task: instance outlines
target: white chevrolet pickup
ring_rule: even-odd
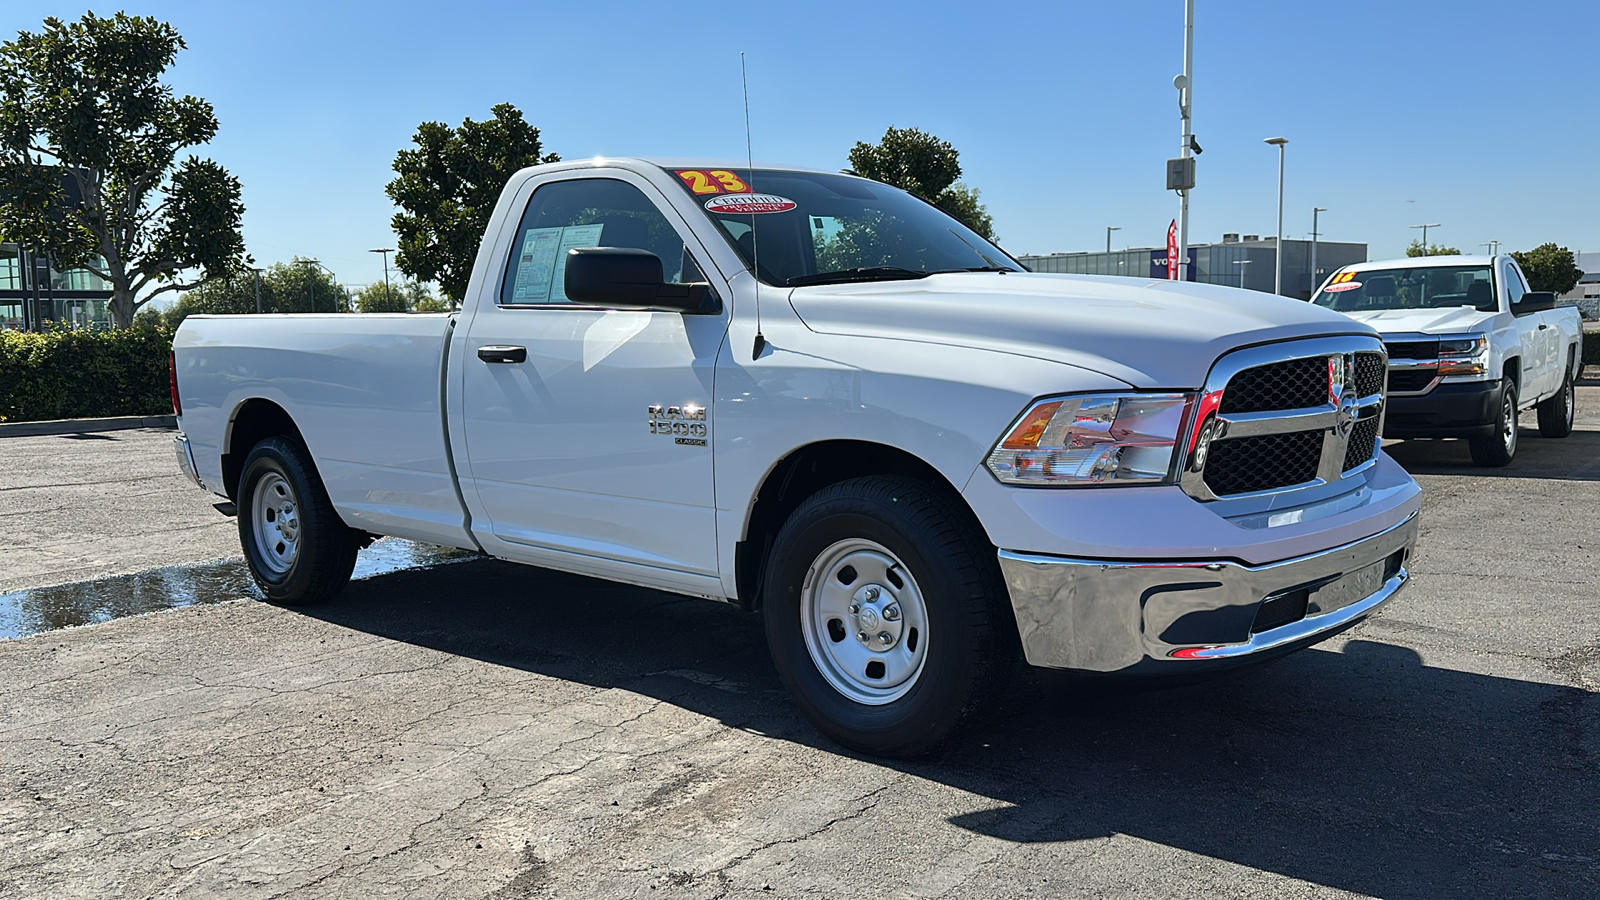
[[[1332,274],[1311,301],[1379,329],[1389,355],[1387,437],[1466,437],[1474,463],[1483,466],[1506,466],[1515,455],[1518,441],[1517,416],[1522,409],[1536,408],[1542,437],[1566,437],[1573,429],[1576,381],[1581,371],[1581,316],[1575,307],[1556,307],[1554,294],[1530,291],[1518,263],[1510,256],[1440,256],[1369,262],[1345,267]]]
[[[1421,496],[1415,482],[1379,449],[1386,354],[1374,331],[1328,309],[1259,293],[1175,282],[1030,274],[1003,250],[901,190],[846,174],[603,158],[527,168],[508,182],[485,234],[459,315],[190,316],[175,336],[173,394],[180,414],[179,465],[199,486],[235,501],[244,552],[266,597],[286,604],[327,598],[344,585],[361,542],[382,534],[476,550],[492,557],[735,603],[761,612],[775,669],[818,729],[849,746],[889,756],[922,753],[942,741],[1019,654],[1034,666],[1099,673],[1203,672],[1307,646],[1364,619],[1405,585]]]

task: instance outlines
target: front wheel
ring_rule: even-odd
[[[1469,447],[1474,464],[1483,467],[1504,467],[1511,462],[1516,452],[1518,440],[1518,396],[1516,382],[1508,377],[1501,380],[1500,403],[1494,435],[1470,439]]]
[[[269,601],[290,605],[326,600],[339,592],[350,578],[359,547],[357,536],[338,516],[305,448],[291,437],[277,436],[260,441],[245,459],[238,490],[238,520],[241,542],[252,576]]]
[[[1563,438],[1569,436],[1573,429],[1575,410],[1575,384],[1569,369],[1564,375],[1561,388],[1557,394],[1539,403],[1536,408],[1540,435],[1547,438]]]
[[[983,696],[1005,645],[996,636],[1003,620],[1003,585],[989,543],[964,509],[927,484],[907,477],[873,476],[832,485],[803,502],[784,525],[774,545],[763,597],[764,624],[775,668],[802,710],[820,731],[847,747],[884,756],[916,756],[930,751],[946,739]]]

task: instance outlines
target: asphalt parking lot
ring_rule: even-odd
[[[966,740],[925,762],[887,763],[846,753],[815,735],[784,694],[767,659],[758,620],[731,607],[482,560],[401,569],[356,581],[335,604],[294,611],[247,599],[234,561],[85,583],[85,579],[236,555],[233,526],[173,472],[168,432],[118,432],[101,441],[50,437],[0,440],[0,519],[10,531],[0,581],[23,633],[73,621],[111,620],[0,643],[0,897],[1351,897],[1597,897],[1600,881],[1600,386],[1579,389],[1580,430],[1557,442],[1526,434],[1516,463],[1504,470],[1471,469],[1459,444],[1416,441],[1390,448],[1426,487],[1422,543],[1410,588],[1378,617],[1319,647],[1218,681],[1157,692],[1020,687]],[[134,617],[110,617],[162,606],[183,590],[195,605]]]

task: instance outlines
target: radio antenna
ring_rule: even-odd
[[[754,277],[756,331],[751,359],[758,359],[766,345],[762,329],[760,306],[759,247],[756,232],[756,216],[753,211],[750,216],[752,255],[752,273]],[[745,51],[740,51],[740,57],[747,145],[747,182],[751,194],[755,193],[753,173],[753,159],[748,94],[748,81],[745,60]]]

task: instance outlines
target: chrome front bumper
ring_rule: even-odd
[[[1000,551],[999,556],[1028,663],[1036,666],[1102,673],[1175,672],[1212,662],[1239,661],[1313,643],[1359,622],[1395,595],[1408,582],[1407,564],[1420,530],[1416,512],[1404,521],[1372,537],[1314,554],[1255,567],[1232,562],[1121,562],[1075,559]]]

